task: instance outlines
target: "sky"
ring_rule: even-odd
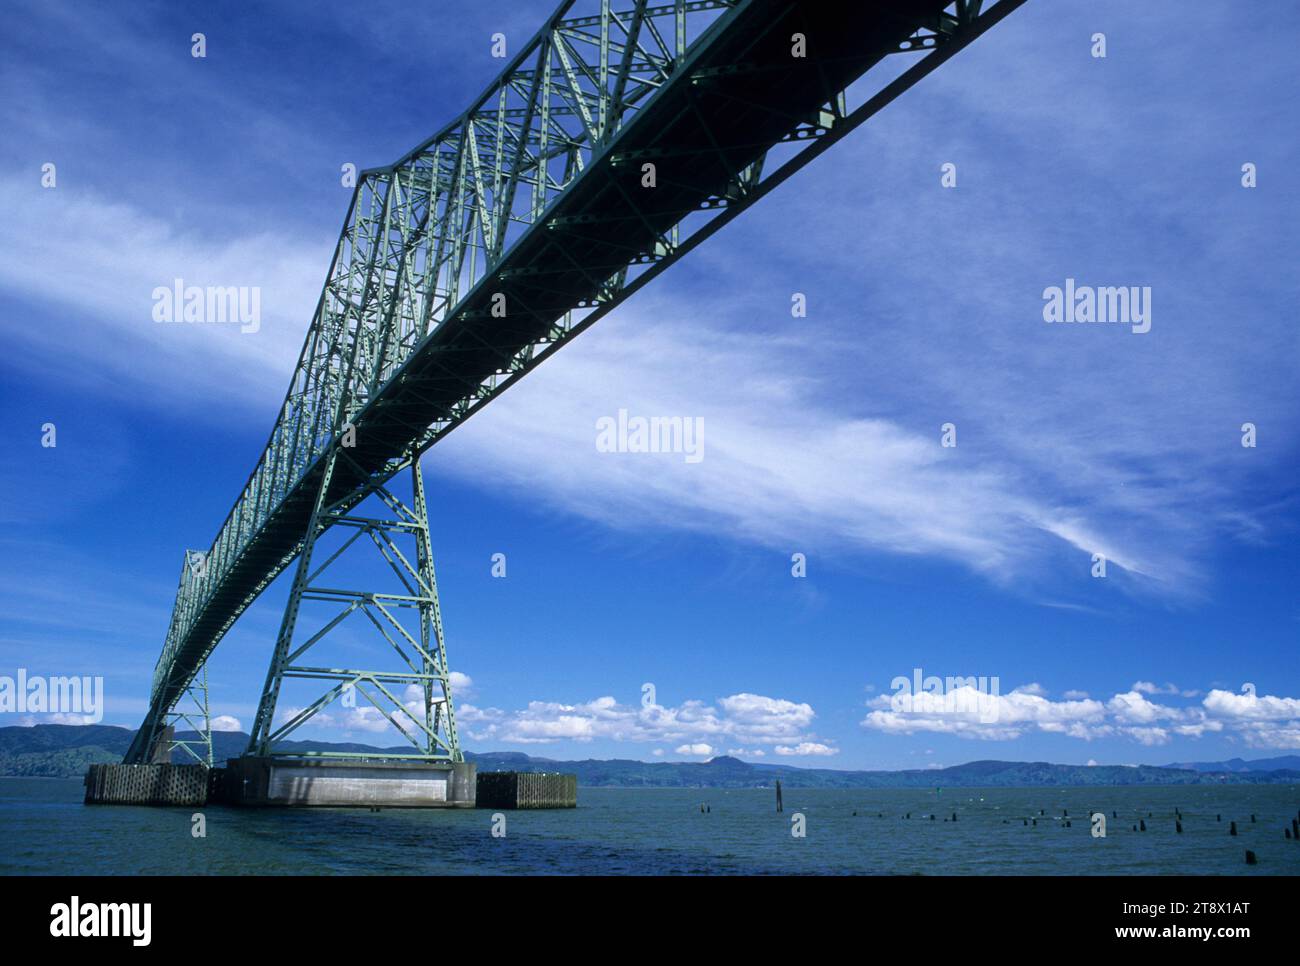
[[[719,754],[816,768],[930,768],[987,758],[1123,765],[1267,757],[1300,750],[1297,374],[1297,64],[1291,46],[1300,11],[1277,1],[1247,20],[1226,0],[1201,4],[1031,1],[614,311],[424,456],[434,548],[463,746],[553,757],[700,761]],[[106,723],[135,727],[143,715],[185,548],[208,546],[263,448],[316,303],[349,198],[339,170],[390,163],[459,114],[499,71],[492,34],[517,51],[551,12],[551,2],[408,4],[11,3],[0,45],[0,321],[8,350],[0,359],[6,446],[0,452],[0,674],[102,676]],[[239,620],[210,661],[211,701],[219,727],[249,729],[288,591],[283,577]],[[152,291],[175,280],[260,289],[259,327],[156,323]],[[596,425],[621,411],[702,421],[702,454],[601,452]],[[1045,322],[1045,291],[1068,284],[1148,292],[1149,327]],[[397,737],[378,717],[337,707],[302,736],[392,745]],[[982,678],[903,704],[899,680]],[[7,712],[0,725],[79,718]],[[206,57],[190,56],[196,31],[206,34]]]

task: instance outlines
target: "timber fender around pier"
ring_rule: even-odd
[[[577,778],[575,774],[550,773],[487,772],[478,774],[476,798],[478,808],[507,809],[534,809],[575,808],[577,803]]]
[[[85,804],[121,804],[190,806],[207,804],[209,791],[209,769],[200,764],[91,764],[85,777]]]

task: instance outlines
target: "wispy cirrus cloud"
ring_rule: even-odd
[[[789,184],[433,451],[429,467],[540,497],[562,511],[620,528],[696,530],[789,551],[921,556],[959,563],[1001,585],[1084,598],[1089,556],[1104,554],[1114,581],[1133,591],[1183,598],[1205,585],[1212,545],[1225,537],[1267,539],[1266,509],[1282,497],[1266,482],[1294,449],[1293,329],[1285,324],[1285,268],[1242,281],[1259,259],[1278,269],[1281,246],[1265,244],[1244,268],[1228,260],[1245,224],[1270,239],[1286,221],[1255,218],[1243,193],[1216,203],[1208,221],[1165,179],[1121,179],[1127,142],[1098,139],[1107,127],[1088,117],[1089,151],[1044,151],[1043,144],[1076,144],[1078,119],[1058,107],[1084,69],[1125,70],[1123,64],[1061,64],[1027,12],[910,94],[906,122],[891,110]],[[160,212],[82,182],[43,192],[32,172],[0,183],[8,215],[0,239],[13,256],[0,269],[0,285],[28,302],[57,307],[46,324],[16,331],[27,347],[108,368],[121,386],[143,386],[227,416],[235,405],[261,424],[282,392],[319,291],[333,236],[303,236],[262,197],[229,207],[230,217],[195,229],[180,212]],[[1037,316],[1041,289],[1070,275],[1155,285],[1159,317],[1151,334],[1048,330]],[[192,283],[259,286],[268,320],[256,337],[218,326],[159,325],[149,319],[149,292],[179,276]],[[706,459],[696,466],[594,451],[593,422],[618,411],[704,417]],[[1175,93],[1156,84],[1143,111],[1145,151],[1185,151],[1168,127],[1180,116]],[[991,104],[982,92],[992,72],[1040,79]],[[1244,455],[1235,433],[1245,417],[1261,421],[1269,445]],[[950,193],[937,187],[938,154],[960,161],[961,185]],[[1118,218],[1090,189],[1108,186],[1140,217]],[[1194,142],[1198,179],[1220,163],[1211,142]],[[927,109],[955,96],[964,105],[957,125]],[[788,318],[790,291],[812,296],[808,318]],[[1128,84],[1103,89],[1110,110],[1122,116]],[[1150,221],[1180,236],[1178,246],[1151,245]],[[959,427],[957,449],[939,447],[939,426],[950,419]],[[293,128],[293,150],[319,149],[301,126]],[[821,183],[845,186],[836,206],[825,207]],[[1163,45],[1150,68],[1159,72],[1179,62]],[[1241,315],[1250,328],[1248,341],[1221,320]],[[866,164],[895,190],[859,177]],[[216,99],[223,112],[248,107]]]
[[[124,201],[111,199],[91,190],[64,187],[42,190],[36,178],[12,175],[0,181],[0,196],[11,215],[0,228],[0,244],[13,254],[0,265],[0,290],[49,309],[41,325],[13,327],[12,334],[29,352],[59,354],[75,365],[93,363],[99,376],[125,393],[144,389],[163,395],[186,409],[247,418],[256,411],[264,422],[288,384],[293,364],[305,336],[325,272],[331,243],[324,239],[314,245],[271,229],[253,234],[192,230]],[[241,332],[239,324],[158,322],[153,318],[155,288],[171,289],[178,277],[188,286],[255,287],[260,290],[262,324],[256,332]]]

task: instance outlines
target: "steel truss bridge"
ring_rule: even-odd
[[[206,674],[206,660],[232,625],[274,579],[297,561],[294,580],[257,712],[249,753],[273,755],[292,731],[351,690],[363,695],[411,741],[411,758],[431,762],[461,760],[418,457],[494,397],[1023,3],[1019,0],[567,0],[465,112],[397,162],[361,172],[294,375],[266,447],[209,549],[188,551],[146,716],[125,761],[148,761]],[[350,533],[344,546],[372,543],[402,581],[406,594],[385,594],[323,586],[322,573],[341,552],[315,560],[317,539],[336,526]],[[397,671],[378,671],[305,664],[308,650],[351,613],[367,617],[393,647]],[[330,685],[320,698],[276,724],[276,705],[284,679],[318,679]],[[341,608],[337,617],[309,635],[297,626],[303,601],[330,602]],[[872,84],[871,69],[900,56],[906,69],[880,68],[888,81]],[[423,696],[423,715],[402,704],[412,684]],[[399,499],[392,484],[408,470],[410,502]],[[416,630],[394,616],[401,609],[419,616]],[[360,513],[367,500],[382,516]]]

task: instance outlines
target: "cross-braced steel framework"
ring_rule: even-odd
[[[234,621],[305,548],[319,500],[344,512],[562,346],[1022,4],[1025,0],[886,0],[854,4],[804,0],[567,0],[465,113],[394,164],[362,172],[293,378],[267,446],[209,551],[209,578],[178,604],[155,674],[149,713],[127,760],[142,760],[160,721]],[[873,86],[871,69],[895,55],[918,59],[895,77]],[[342,434],[351,432],[357,444],[344,463],[335,459]]]
[[[210,711],[207,667],[206,663],[185,690],[173,709],[164,719],[164,732],[172,735],[169,752],[182,751],[185,758],[210,768],[214,767],[214,757]]]
[[[306,543],[300,556],[250,741],[249,754],[374,759],[373,753],[284,751],[278,744],[338,700],[351,705],[359,694],[411,744],[413,752],[384,754],[385,758],[427,761],[461,761],[431,545],[424,482],[418,459],[410,462],[413,501],[408,507],[384,483],[376,482],[369,495],[385,516],[372,516],[326,504],[325,495],[335,464],[350,460],[346,449],[335,450],[323,480]],[[392,668],[359,670],[307,662],[308,653],[353,615],[365,617],[400,660]],[[338,560],[370,543],[395,575],[403,593],[334,586],[334,577],[325,575]],[[284,679],[326,681],[333,686],[276,726],[275,713]],[[306,600],[329,604],[332,615],[311,635],[297,635],[301,606]],[[315,552],[319,538],[332,527],[351,531],[341,545],[318,562]],[[419,625],[414,634],[399,613],[416,611]],[[413,689],[418,697],[413,702],[407,695]]]

